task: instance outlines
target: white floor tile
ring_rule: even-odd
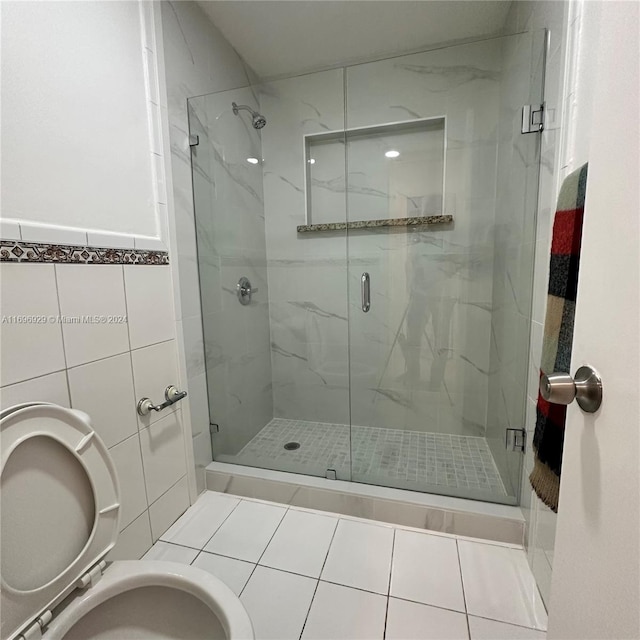
[[[239,596],[250,577],[255,565],[251,563],[213,554],[202,552],[193,563],[193,565],[206,571],[217,577],[231,589],[235,594]]]
[[[340,520],[336,530],[322,574],[323,580],[387,595],[389,582],[393,541],[393,528],[386,527],[345,520]]]
[[[241,500],[213,492],[205,492],[189,510],[180,518],[161,536],[162,540],[198,549],[202,549],[238,504]]]
[[[523,550],[465,541],[458,542],[467,610],[469,614],[527,627],[546,630],[547,615]]]
[[[178,545],[166,543],[160,541],[155,543],[143,557],[142,560],[158,560],[176,562],[184,564],[191,564],[198,554],[197,550],[187,547],[183,547]]]
[[[546,636],[546,632],[513,625],[477,617],[469,616],[469,625],[471,636],[471,640],[545,640]]]
[[[396,530],[394,546],[390,595],[396,597],[445,608],[465,612],[465,605],[455,539],[402,530]]]
[[[255,563],[259,560],[286,512],[286,508],[269,505],[256,502],[242,501],[220,527],[203,550],[210,552]]]
[[[387,598],[384,596],[328,583],[320,582],[309,613],[302,636],[303,640],[375,640],[383,638]]]
[[[333,534],[338,522],[337,518],[289,509],[260,561],[261,565],[267,566],[317,578],[319,577],[330,545]]]
[[[313,597],[317,580],[258,566],[254,572],[241,595],[241,599],[253,623],[256,640],[298,640],[304,624]]]
[[[388,609],[385,636],[386,640],[468,640],[469,637],[466,616],[465,614],[394,598],[390,598]]]

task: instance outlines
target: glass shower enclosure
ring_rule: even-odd
[[[522,134],[522,106],[542,104],[545,33],[529,32],[272,81],[189,99],[190,134],[199,136],[192,159],[199,270],[213,458],[218,461],[517,505],[523,454],[521,449],[527,393],[528,351],[540,152],[539,133]]]

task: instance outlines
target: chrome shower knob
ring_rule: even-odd
[[[573,378],[566,373],[543,374],[540,380],[540,393],[545,400],[553,404],[568,405],[575,399],[582,410],[589,413],[595,413],[599,408],[602,401],[602,381],[597,372],[591,366],[581,366]]]

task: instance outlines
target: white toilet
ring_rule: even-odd
[[[32,640],[37,638],[74,640],[105,639],[121,640],[148,639],[254,639],[251,622],[241,602],[229,588],[211,574],[191,566],[159,561],[119,561],[108,563],[103,559],[114,546],[119,530],[120,494],[114,465],[104,444],[90,426],[89,415],[43,402],[15,406],[0,413],[1,465],[1,608],[0,639]]]

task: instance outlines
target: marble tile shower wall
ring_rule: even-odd
[[[549,30],[549,44],[546,57],[544,98],[546,111],[545,127],[541,139],[541,162],[536,225],[535,264],[533,285],[528,382],[526,393],[526,425],[528,444],[523,471],[520,502],[526,522],[525,537],[529,560],[543,599],[549,603],[555,536],[556,514],[549,510],[533,493],[528,478],[533,466],[533,453],[531,444],[535,427],[535,416],[544,319],[545,315],[549,256],[552,225],[559,185],[571,149],[564,148],[562,137],[569,125],[566,105],[571,102],[571,87],[565,83],[565,71],[571,64],[567,59],[570,53],[568,44],[570,40],[576,41],[580,25],[580,2],[523,1],[512,3],[505,25],[505,31],[511,33],[545,28]]]
[[[540,140],[538,135],[523,135],[520,131],[521,105],[541,100],[543,34],[539,32],[502,38],[504,67],[500,95],[500,115],[498,133],[498,157],[495,246],[493,272],[493,291],[487,439],[510,495],[517,495],[521,476],[521,456],[505,449],[505,429],[510,428],[523,429],[527,388],[527,366],[529,323],[533,277],[533,264],[535,232],[535,212],[538,183],[537,166]]]
[[[191,97],[248,85],[253,78],[251,69],[247,67],[233,48],[195,2],[161,2],[162,64],[167,97],[165,117],[167,121],[170,144],[171,174],[168,178],[169,206],[173,211],[173,258],[177,281],[178,339],[184,343],[185,360],[182,364],[186,370],[190,395],[189,399],[198,492],[204,489],[204,468],[212,459],[210,438],[201,307],[199,287],[192,183],[187,100]]]
[[[176,350],[174,313],[172,299],[166,292],[171,290],[170,266],[46,264],[2,263],[0,267],[2,322],[0,337],[2,356],[0,400],[3,408],[24,402],[45,401],[82,410],[91,415],[93,427],[109,449],[119,477],[122,507],[119,540],[109,559],[138,559],[189,505],[189,500],[181,404],[140,419],[136,412],[136,400],[145,396],[159,402],[168,383],[179,384]],[[121,319],[110,323],[59,322],[57,318],[72,318],[102,315]],[[48,320],[42,323],[12,322],[14,316],[37,316]]]
[[[336,232],[330,236],[318,237],[297,236],[296,226],[305,222],[304,160],[303,135],[344,129],[343,71],[338,69],[273,82],[259,87],[260,108],[269,121],[262,133],[264,204],[270,297],[270,318],[274,413],[276,417],[349,424],[348,312],[347,307],[347,249],[345,232]],[[327,189],[343,194],[337,201],[336,221],[346,220],[344,196],[344,165],[335,167],[334,174],[327,182]]]
[[[232,113],[232,102],[259,108],[251,89],[244,88],[193,99],[189,102],[191,130],[200,136],[200,142],[193,152],[194,190],[205,351],[211,423],[219,425],[219,430],[213,437],[213,456],[236,454],[273,418],[273,408],[269,321],[269,292],[267,276],[260,133],[251,126],[250,118],[243,111],[237,116]],[[237,296],[237,284],[242,276],[249,279],[253,290],[250,304],[242,305]]]
[[[270,122],[263,132],[265,214],[270,295],[274,412],[276,417],[361,425],[434,431],[463,435],[484,435],[486,423],[492,293],[498,103],[501,65],[500,46],[495,40],[347,68],[346,82],[341,69],[273,82],[260,87],[260,106]],[[426,231],[366,231],[350,234],[348,245],[344,233],[297,236],[296,225],[305,223],[303,134],[439,116],[447,115],[445,213],[455,216],[452,227]],[[357,208],[360,218],[369,201],[373,209],[384,194],[361,186],[369,168],[350,163],[346,180],[344,165],[334,167],[334,174],[315,186],[343,195],[347,182],[351,195],[336,202],[335,221],[346,220],[346,207]],[[364,270],[372,275],[372,309],[366,316],[360,309],[359,279]],[[347,86],[347,118],[344,123],[343,86]],[[351,369],[351,417],[349,413],[349,365]]]

